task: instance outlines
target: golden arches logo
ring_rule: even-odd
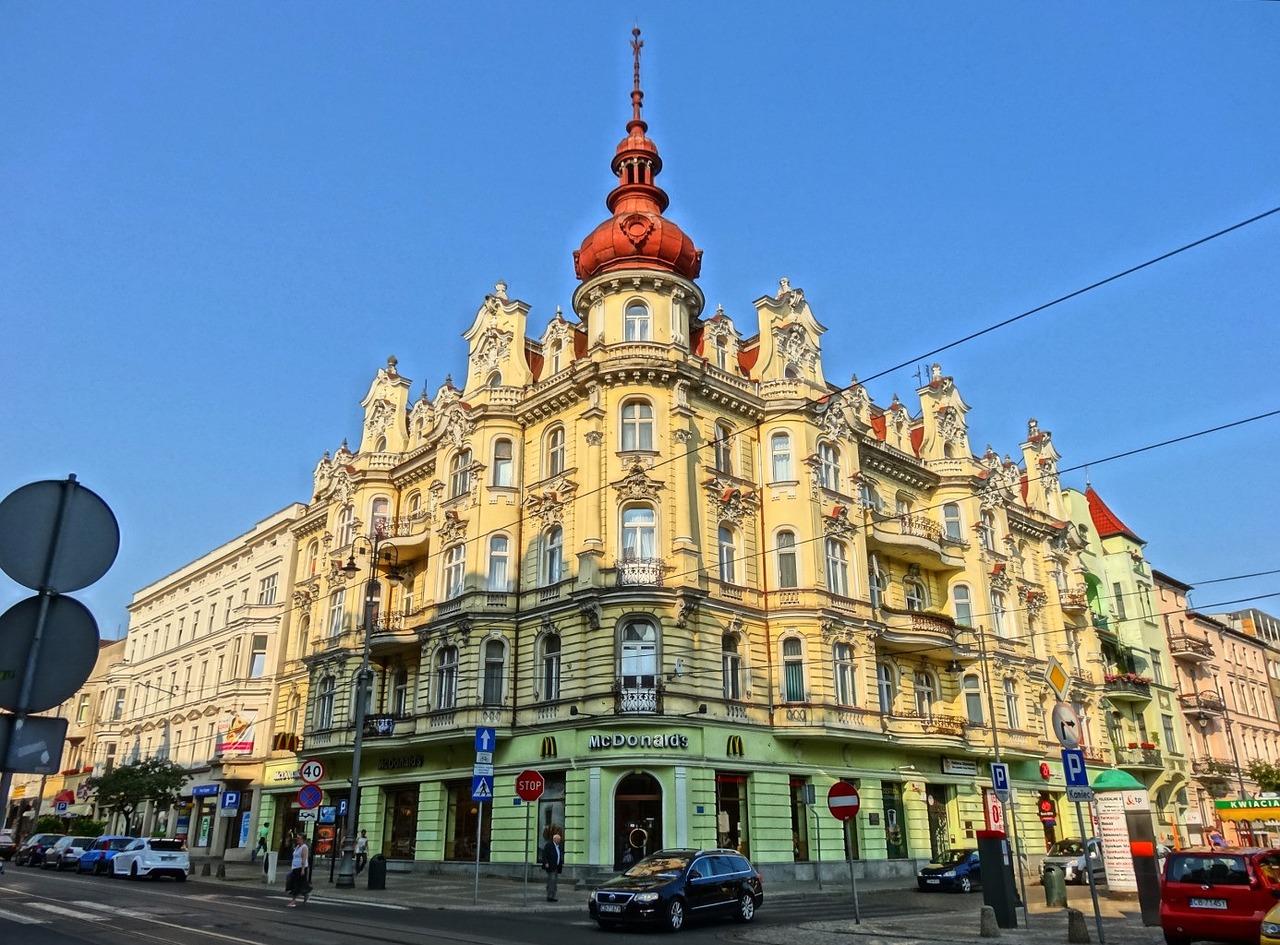
[[[736,756],[740,757],[745,755],[743,740],[742,736],[738,735],[730,735],[727,740],[726,749],[727,756]]]
[[[540,753],[540,757],[545,758],[550,758],[557,757],[557,747],[555,738],[552,736],[546,736],[541,739]]]

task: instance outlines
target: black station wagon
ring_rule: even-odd
[[[762,877],[743,855],[733,850],[670,849],[651,854],[592,892],[588,902],[589,915],[605,930],[620,924],[655,924],[677,932],[687,920],[715,916],[732,916],[743,922],[751,921],[764,899]]]

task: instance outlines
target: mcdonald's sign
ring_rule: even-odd
[[[272,746],[273,750],[282,751],[298,752],[301,748],[301,739],[296,734],[290,733],[275,733],[272,739]]]
[[[726,749],[726,755],[741,757],[745,754],[742,735],[730,735],[727,740]]]
[[[540,758],[553,758],[557,757],[557,748],[555,736],[544,736],[541,741],[540,754]]]

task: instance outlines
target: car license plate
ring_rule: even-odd
[[[605,913],[621,913],[623,910],[623,906],[619,904],[599,904],[598,907],[600,912]]]
[[[175,858],[171,855],[162,855],[158,858],[162,861],[171,861]]]
[[[1191,898],[1189,904],[1191,908],[1226,910],[1227,906],[1226,900],[1222,899]]]
[[[927,878],[926,881],[927,884],[940,884],[940,879],[936,878]]]

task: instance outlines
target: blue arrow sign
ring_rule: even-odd
[[[475,731],[475,750],[478,752],[492,752],[496,745],[496,740],[495,729],[491,727],[477,727]]]
[[[479,802],[491,802],[493,799],[493,776],[473,776],[472,789],[472,799]]]
[[[1087,787],[1089,783],[1083,752],[1079,749],[1064,749],[1062,755],[1065,781],[1068,787]]]

